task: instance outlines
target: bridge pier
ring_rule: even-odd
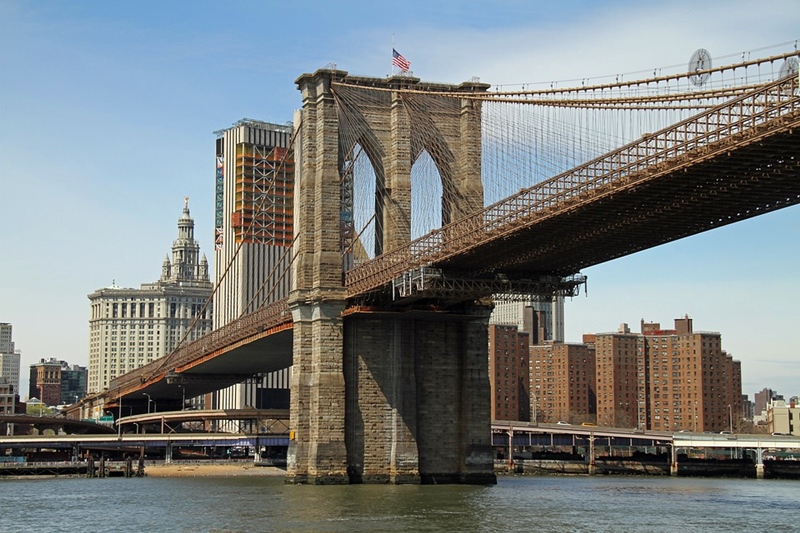
[[[294,351],[290,407],[290,425],[291,431],[287,459],[287,483],[342,484],[349,483],[345,442],[345,382],[343,368],[342,320],[341,316],[345,303],[343,299],[333,299],[306,304],[291,305],[294,324]]]
[[[677,455],[677,449],[674,444],[670,446],[671,450],[670,457],[671,455],[670,462],[670,476],[674,477],[678,476],[679,470],[678,460]]]
[[[428,312],[352,314],[345,318],[344,358],[347,406],[346,417],[348,462],[352,482],[383,483],[496,483],[491,449],[490,398],[487,358],[487,334],[488,308],[477,306],[464,314]]]
[[[764,449],[760,447],[756,447],[756,463],[755,467],[756,475],[756,479],[764,479],[765,475],[765,469],[763,461],[763,453]]]
[[[343,302],[293,306],[295,345],[291,414],[292,437],[287,460],[287,483],[321,484],[362,483],[459,483],[488,484],[496,482],[491,448],[490,399],[487,359],[489,309],[479,305],[462,314],[436,312],[356,313],[340,318]]]

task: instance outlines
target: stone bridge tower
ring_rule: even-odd
[[[475,303],[451,308],[397,310],[388,305],[366,309],[350,303],[342,279],[347,260],[347,200],[345,160],[356,142],[364,149],[377,179],[375,214],[384,221],[376,238],[376,255],[408,244],[411,232],[411,167],[423,149],[429,151],[442,179],[442,223],[450,222],[482,208],[480,103],[466,98],[442,98],[442,93],[484,93],[489,85],[469,82],[457,86],[421,83],[414,77],[369,78],[351,77],[346,72],[326,69],[297,78],[303,104],[296,147],[295,257],[290,302],[294,324],[293,372],[291,388],[291,432],[287,481],[299,483],[493,483],[487,329],[489,307]],[[425,113],[420,106],[433,97],[445,102],[435,114]],[[360,92],[371,95],[358,106],[352,96]]]

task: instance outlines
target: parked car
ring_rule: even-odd
[[[569,423],[564,421],[558,421],[556,425],[564,425],[568,426],[572,424]]]

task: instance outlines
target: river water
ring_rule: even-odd
[[[283,477],[269,477],[8,479],[0,480],[0,532],[236,532],[616,532],[800,532],[800,481],[650,477],[498,477],[497,486],[419,485],[285,486]]]

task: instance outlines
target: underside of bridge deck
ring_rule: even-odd
[[[800,128],[765,138],[746,147],[720,151],[704,157],[694,155],[667,172],[649,171],[631,176],[627,183],[610,185],[595,192],[578,203],[554,209],[552,215],[538,218],[535,223],[523,225],[501,237],[435,265],[447,271],[478,276],[501,272],[512,278],[529,278],[538,274],[571,274],[593,265],[779,209],[800,203],[800,157]]]

